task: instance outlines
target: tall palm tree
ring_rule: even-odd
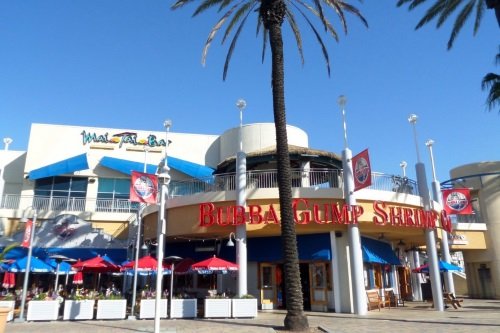
[[[435,0],[435,3],[427,10],[425,14],[417,24],[416,29],[420,28],[431,21],[437,19],[436,25],[439,29],[454,11],[455,13],[461,4],[462,6],[455,20],[448,44],[448,49],[451,49],[456,38],[466,22],[475,10],[475,16],[473,30],[474,35],[477,33],[483,18],[483,16],[485,9],[490,9],[495,11],[496,18],[500,27],[500,0]],[[398,0],[397,5],[398,7],[403,5],[409,3],[409,10],[413,10],[420,5],[426,2],[428,0]]]
[[[482,86],[483,90],[489,89],[489,92],[487,100],[487,105],[490,110],[494,109],[496,106],[500,106],[500,75],[495,73],[489,73],[482,79]],[[500,64],[500,52],[495,56],[495,61],[497,65]],[[499,49],[500,51],[500,46]],[[500,108],[499,111],[500,113]]]
[[[284,322],[285,329],[298,331],[308,327],[308,322],[303,310],[303,301],[300,278],[296,233],[292,208],[291,174],[286,125],[284,86],[284,56],[283,47],[282,24],[286,20],[290,27],[295,39],[302,62],[304,62],[302,50],[302,38],[296,19],[296,14],[300,15],[311,29],[322,49],[328,72],[330,74],[328,52],[318,31],[311,21],[308,15],[312,15],[319,19],[325,31],[338,41],[338,34],[326,15],[325,10],[332,10],[339,18],[344,32],[347,33],[347,26],[345,18],[345,12],[353,14],[360,19],[367,27],[367,22],[356,7],[342,0],[177,0],[171,8],[176,9],[193,2],[199,3],[193,15],[197,15],[212,7],[218,7],[219,12],[224,11],[223,15],[210,32],[202,54],[202,62],[205,62],[208,49],[216,34],[226,22],[227,26],[222,41],[226,40],[236,27],[229,47],[223,72],[223,79],[225,80],[230,60],[235,46],[241,31],[250,14],[256,13],[258,32],[262,32],[263,40],[263,49],[262,56],[264,60],[267,42],[270,46],[272,62],[272,84],[273,106],[276,136],[279,199],[280,203],[282,247],[284,263],[285,288],[287,312]]]

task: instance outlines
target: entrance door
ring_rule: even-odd
[[[327,311],[328,306],[327,301],[327,269],[325,263],[309,263],[310,291],[311,295],[310,298],[311,310],[316,311]]]
[[[411,272],[409,268],[407,267],[398,267],[397,270],[398,274],[399,282],[400,295],[403,300],[411,300],[412,296],[411,279]]]
[[[276,281],[275,275],[276,273],[276,266],[271,264],[261,263],[260,266],[260,281],[261,299],[262,309],[273,309],[277,303],[276,294],[277,296]]]

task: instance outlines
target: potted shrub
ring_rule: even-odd
[[[181,296],[177,296],[171,300],[170,313],[170,318],[193,318],[197,317],[197,298],[184,298]]]
[[[53,298],[46,293],[41,293],[36,295],[32,300],[28,302],[27,317],[27,321],[46,321],[57,320],[59,313],[59,307],[63,300],[61,297],[57,297]]]
[[[231,317],[231,311],[232,303],[230,298],[226,298],[223,296],[213,296],[205,298],[204,303],[204,318],[227,318]]]
[[[239,298],[232,298],[232,318],[243,317],[257,317],[257,299],[252,295],[247,294],[242,296]]]
[[[139,308],[139,318],[142,319],[154,318],[156,309],[156,293],[146,289],[141,292],[141,296]],[[160,303],[160,318],[167,318],[167,309],[168,301],[163,294]]]
[[[105,295],[102,294],[98,295],[97,306],[96,319],[124,319],[126,315],[127,301],[122,297],[120,293],[113,293]]]
[[[0,298],[0,309],[4,309],[4,311],[10,310],[7,313],[6,317],[6,321],[10,321],[13,320],[14,311],[15,305],[15,295],[11,293],[7,293],[1,300]]]
[[[64,305],[63,320],[84,320],[93,319],[94,311],[95,299],[90,296],[77,291],[75,295],[70,298],[65,300]]]

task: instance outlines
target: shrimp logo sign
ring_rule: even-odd
[[[352,158],[353,167],[354,171],[354,190],[356,191],[371,185],[371,169],[368,152],[368,148]]]
[[[472,208],[470,204],[470,189],[459,189],[443,190],[443,196],[444,208],[448,214],[472,214]]]
[[[156,197],[158,184],[157,178],[155,175],[133,171],[131,179],[130,196],[130,201],[134,202],[151,203],[156,203],[157,201]]]

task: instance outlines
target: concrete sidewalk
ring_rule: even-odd
[[[405,307],[369,311],[365,316],[345,314],[314,312],[306,312],[311,326],[318,327],[325,332],[338,333],[390,332],[421,333],[445,332],[462,333],[469,332],[480,333],[485,332],[489,333],[500,332],[500,300],[484,300],[464,299],[463,307],[456,310],[451,308],[441,312],[433,310],[427,302],[405,302]],[[169,320],[165,319],[161,321],[161,332],[194,332],[241,333],[272,332],[282,326],[286,311],[260,311],[256,319],[209,319]],[[45,322],[7,323],[6,333],[28,332],[75,333],[154,332],[154,320],[113,320],[61,321]]]

